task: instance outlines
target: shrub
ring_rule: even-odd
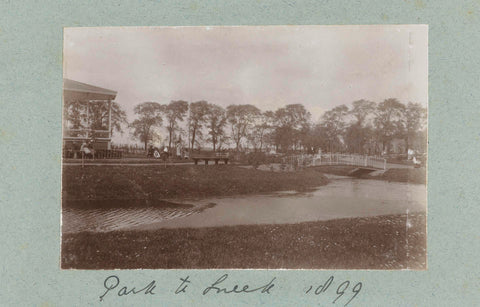
[[[261,164],[267,163],[266,162],[266,157],[265,153],[261,152],[253,152],[248,154],[247,155],[247,163],[250,165],[254,166],[254,168],[256,168]]]

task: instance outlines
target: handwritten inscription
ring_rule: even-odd
[[[175,291],[175,294],[184,293],[186,292],[186,288],[187,288],[189,283],[191,283],[190,279],[189,281],[189,276],[185,277],[187,278],[180,278],[180,279],[182,282],[177,288]]]
[[[124,296],[132,294],[137,294],[142,293],[146,295],[148,294],[152,295],[156,294],[152,291],[155,289],[156,285],[155,281],[149,282],[149,284],[142,288],[137,290],[135,287],[128,288],[127,286],[124,286],[119,289],[117,293],[118,296]],[[108,277],[104,281],[104,288],[107,290],[100,297],[100,301],[103,301],[103,298],[111,291],[117,288],[120,284],[120,280],[118,276],[113,275]]]
[[[258,292],[268,294],[270,294],[270,290],[274,287],[273,281],[275,280],[275,277],[268,283],[262,286],[255,288],[251,289],[249,285],[244,285],[243,287],[239,287],[239,285],[236,285],[232,288],[228,290],[224,286],[218,286],[228,278],[228,274],[225,274],[219,278],[219,279],[209,286],[203,291],[203,296],[210,292],[210,290],[214,290],[217,294],[222,292],[226,294],[235,293],[247,293]]]
[[[314,296],[322,296],[329,300],[333,304],[342,302],[345,306],[349,305],[358,295],[361,292],[363,284],[358,282],[354,285],[348,280],[344,280],[336,281],[333,275],[316,285],[311,285],[303,290],[305,295]],[[276,278],[274,276],[269,282],[257,282],[253,285],[245,283],[230,282],[228,274],[224,274],[213,282],[203,287],[202,295],[231,294],[244,294],[255,293],[269,295],[273,293]],[[122,283],[117,275],[110,275],[103,281],[104,290],[103,294],[99,297],[101,302],[111,292],[110,296],[114,295],[121,297],[131,295],[155,295],[154,289],[157,285],[155,280],[145,284],[141,287],[129,285]],[[180,283],[173,293],[177,295],[186,293],[190,291],[189,286],[194,285],[189,275],[180,279]]]
[[[346,293],[350,285],[350,281],[346,280],[339,284],[337,288],[336,287],[336,292],[337,296],[331,303],[334,304]],[[325,283],[321,284],[314,289],[314,295],[319,295],[326,292],[332,284],[334,280],[334,276],[330,276]],[[354,294],[350,298],[343,306],[347,306],[360,292],[362,288],[362,283],[358,282],[350,291]],[[309,294],[313,288],[311,285],[304,293]]]

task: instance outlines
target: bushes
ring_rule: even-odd
[[[247,153],[239,152],[235,154],[235,161],[240,163],[242,164],[246,164],[250,165],[257,166],[261,164],[282,163],[283,161],[283,157],[279,155],[275,155],[267,154],[264,152],[259,151],[257,152],[253,152]]]
[[[246,158],[248,164],[253,166],[256,170],[260,164],[265,164],[267,159],[265,153],[261,152],[252,152],[254,153],[249,153]]]

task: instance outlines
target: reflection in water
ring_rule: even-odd
[[[248,224],[261,224],[292,223],[340,218],[371,216],[412,212],[426,212],[426,185],[398,183],[374,180],[354,179],[347,177],[334,179],[327,185],[313,190],[298,192],[291,191],[260,195],[240,196],[198,200],[195,206],[182,205],[153,207],[102,209],[63,209],[63,232],[90,231],[107,231],[119,229],[144,229],[190,227],[201,227]]]

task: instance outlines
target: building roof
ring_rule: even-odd
[[[65,99],[79,99],[102,100],[114,100],[118,92],[111,90],[107,89],[84,83],[64,78],[63,81],[63,85],[64,95]]]

